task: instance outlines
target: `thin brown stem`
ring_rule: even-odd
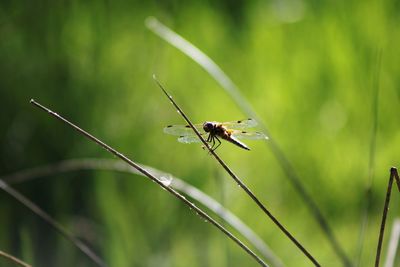
[[[59,223],[55,220],[48,214],[31,201],[10,186],[4,181],[0,178],[0,188],[3,190],[19,202],[29,209],[35,214],[44,220],[48,224],[52,227],[59,233],[72,243],[75,246],[86,256],[92,261],[99,266],[103,267],[107,266],[102,259],[98,256],[87,246],[81,241],[75,237],[70,233]]]
[[[395,179],[400,193],[400,179],[396,168],[392,167],[390,171],[390,176],[389,180],[388,185],[385,202],[383,212],[380,230],[376,256],[375,263],[375,267],[379,267],[381,251],[385,228],[386,224],[386,220],[389,207],[390,200],[393,181]]]
[[[182,202],[191,209],[192,209],[201,217],[216,227],[232,240],[244,250],[258,262],[262,266],[269,267],[265,262],[229,231],[211,217],[205,212],[194,204],[188,200],[182,195],[169,186],[165,184],[139,165],[124,155],[113,148],[87,132],[69,121],[51,110],[32,99],[30,102],[37,107],[49,113],[50,115],[63,122],[90,140],[96,143],[109,152],[127,163],[136,169],[144,175],[160,186]]]
[[[1,257],[5,258],[14,263],[20,266],[25,267],[32,267],[31,265],[26,263],[19,259],[11,255],[0,250],[0,257]]]
[[[213,60],[198,48],[168,27],[153,17],[146,18],[146,26],[157,35],[185,54],[192,59],[214,78],[221,87],[227,94],[248,117],[256,120],[259,124],[262,131],[268,135],[269,140],[265,142],[280,165],[287,178],[299,195],[321,228],[323,233],[327,238],[337,256],[340,258],[344,266],[349,267],[353,265],[336,238],[332,229],[315,201],[307,190],[292,164],[268,129],[266,125],[232,80]]]
[[[233,179],[247,194],[257,205],[278,227],[307,257],[312,261],[315,266],[321,266],[316,260],[294,237],[272,214],[262,203],[255,195],[239,178],[227,165],[215,152],[208,144],[205,139],[201,136],[199,132],[183,111],[177,104],[170,95],[156,78],[157,77],[153,76],[154,79],[158,85],[179,113],[191,127],[195,133],[200,139],[204,145],[214,157],[218,162]]]

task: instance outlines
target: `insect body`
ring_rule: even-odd
[[[209,121],[202,124],[196,124],[194,125],[204,139],[211,144],[211,149],[214,150],[218,148],[221,144],[220,138],[246,150],[251,150],[248,146],[238,140],[239,139],[249,139],[254,140],[269,139],[264,133],[258,132],[248,132],[243,129],[254,127],[258,124],[252,119],[243,120],[228,122],[211,122]],[[165,133],[179,136],[178,141],[182,143],[190,143],[201,142],[201,141],[189,125],[170,125],[164,128]]]

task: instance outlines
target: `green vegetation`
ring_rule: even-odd
[[[112,158],[109,154],[29,104],[29,99],[34,98],[82,127],[136,161],[169,172],[204,191],[221,202],[257,233],[287,266],[310,266],[310,262],[272,223],[199,145],[183,145],[161,131],[165,125],[185,123],[151,79],[154,72],[193,122],[235,120],[247,117],[211,77],[197,64],[146,28],[144,22],[148,16],[154,16],[206,53],[227,73],[266,124],[272,135],[294,167],[304,186],[322,211],[341,245],[353,263],[358,263],[359,238],[370,173],[373,174],[369,220],[363,239],[363,250],[359,266],[373,266],[383,204],[391,166],[399,166],[400,130],[399,102],[400,96],[400,27],[399,4],[395,1],[344,1],[326,2],[295,0],[227,3],[229,1],[176,1],[132,2],[72,1],[68,2],[7,1],[0,5],[0,97],[2,106],[0,116],[0,175],[68,159],[93,157]],[[140,176],[108,171],[81,171],[48,176],[14,185],[17,189],[81,238],[103,257],[110,266],[257,266],[256,262],[226,237],[156,185]],[[342,266],[318,224],[288,179],[268,146],[259,141],[247,141],[251,151],[242,150],[226,142],[216,151],[272,212],[323,266]],[[5,193],[0,192],[0,249],[37,266],[92,266],[90,262],[73,246],[43,222]],[[399,195],[396,191],[392,199],[383,249],[383,261],[393,220],[400,214]],[[375,118],[377,118],[375,150],[370,154]]]

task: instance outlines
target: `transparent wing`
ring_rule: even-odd
[[[181,136],[178,138],[178,142],[185,143],[197,143],[201,142],[201,141],[197,135],[187,135],[185,136]],[[201,134],[203,137],[204,139],[205,134]]]
[[[237,130],[233,130],[232,132],[231,130],[231,136],[238,139],[258,140],[264,139],[268,139],[268,138],[264,133],[260,132],[249,132]]]
[[[195,136],[195,133],[192,128],[188,125],[169,125],[163,129],[164,133],[165,133],[178,136]],[[204,133],[203,126],[203,124],[194,124],[195,128],[201,133]]]
[[[242,129],[255,127],[257,124],[257,123],[254,119],[248,118],[250,119],[237,120],[239,121],[223,122],[221,123],[222,125],[229,129]]]

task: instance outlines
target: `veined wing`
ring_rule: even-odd
[[[178,142],[185,143],[197,143],[201,142],[201,141],[197,135],[187,135],[185,136],[181,136],[178,138]],[[205,134],[201,134],[203,138],[205,138]]]
[[[268,139],[268,136],[261,132],[250,132],[238,130],[234,130],[232,131],[231,132],[231,136],[238,139],[258,140],[264,139]]]
[[[168,134],[179,136],[196,136],[195,133],[192,128],[188,125],[167,125],[169,126],[165,127],[163,131]],[[194,124],[195,128],[201,133],[204,133],[203,126],[203,124]]]
[[[257,124],[257,123],[254,119],[248,118],[250,119],[245,119],[236,121],[224,122],[221,123],[222,125],[229,129],[243,129],[255,127]]]

